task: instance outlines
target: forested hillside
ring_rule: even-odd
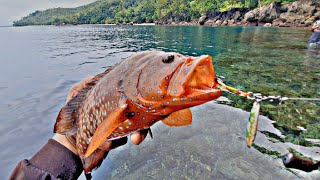
[[[201,15],[227,11],[233,8],[247,8],[251,9],[271,3],[275,1],[283,4],[290,3],[297,0],[102,0],[83,6],[75,8],[56,8],[43,11],[36,11],[18,21],[14,21],[14,26],[37,25],[46,25],[63,23],[70,24],[103,24],[108,23],[129,22],[140,23],[160,21],[172,21],[176,22],[197,20]]]

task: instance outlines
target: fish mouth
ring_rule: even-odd
[[[215,84],[215,78],[214,69],[212,64],[212,60],[210,56],[203,56],[205,57],[200,57],[195,67],[186,80],[187,84],[185,88],[186,92],[189,96],[192,95],[207,93],[211,92]]]
[[[211,56],[208,55],[204,55],[199,57],[189,57],[179,69],[179,73],[175,75],[174,81],[179,80],[184,83],[182,86],[176,85],[178,83],[172,83],[173,85],[169,88],[171,97],[179,97],[183,96],[189,98],[194,98],[202,95],[209,94],[216,91],[215,75]]]

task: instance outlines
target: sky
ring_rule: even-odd
[[[76,7],[82,5],[88,4],[97,0],[0,0],[0,26],[11,25],[13,21],[18,20],[27,15],[37,10],[43,10],[56,7]]]

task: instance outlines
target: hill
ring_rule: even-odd
[[[272,3],[274,1],[284,4],[296,1],[294,0],[100,0],[93,3],[75,8],[55,8],[42,11],[36,11],[21,19],[13,23],[14,26],[39,25],[48,25],[64,23],[69,24],[97,24],[131,22],[140,23],[160,21],[161,22],[179,22],[184,21],[188,22],[198,20],[203,15],[209,15],[227,11],[234,8],[241,8],[252,9],[256,7]]]

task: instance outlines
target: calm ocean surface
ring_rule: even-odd
[[[197,27],[143,26],[70,26],[63,27],[47,26],[40,27],[0,27],[0,142],[1,146],[0,159],[0,177],[7,178],[14,167],[20,160],[31,157],[53,134],[53,126],[58,112],[65,102],[68,89],[75,83],[89,75],[97,74],[135,52],[147,50],[154,50],[173,51],[188,55],[196,55],[209,54],[213,56],[216,74],[224,77],[227,83],[247,91],[261,92],[268,95],[280,95],[292,97],[312,97],[316,98],[320,96],[320,52],[307,50],[306,43],[311,33],[306,29],[269,28],[249,27]],[[307,129],[307,136],[314,138],[319,138],[320,108],[319,102],[292,102],[277,107],[266,104],[264,108],[264,114],[279,122],[279,125],[286,125],[290,127],[302,126]],[[244,104],[243,100],[233,99],[235,101],[232,105],[248,110],[250,104]]]

